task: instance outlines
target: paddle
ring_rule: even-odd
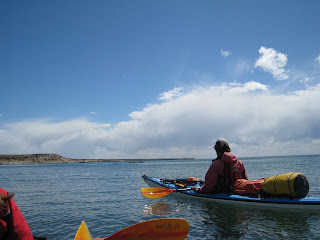
[[[123,229],[108,237],[95,239],[94,240],[131,240],[137,240],[135,239],[144,240],[180,240],[185,239],[188,233],[189,229],[189,225],[187,221],[183,219],[169,218],[162,219],[158,219],[146,221],[133,225]],[[74,240],[92,240],[92,238],[86,225],[84,221],[83,221],[80,226]]]
[[[177,189],[166,188],[160,187],[150,187],[148,188],[141,188],[141,192],[145,197],[153,199],[157,198],[161,198],[166,196],[173,192],[186,191],[191,190],[191,188]]]

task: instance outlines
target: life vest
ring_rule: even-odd
[[[0,239],[21,240],[32,240],[34,239],[31,232],[27,222],[16,204],[12,198],[11,199],[7,201],[8,209],[2,209],[0,217]],[[5,196],[9,195],[7,191],[3,189],[0,188],[0,194]]]
[[[309,185],[307,180],[305,176],[303,174],[299,173],[294,173],[291,172],[283,174],[266,178],[262,186],[262,190],[266,193],[270,195],[274,195],[276,196],[280,195],[284,195],[295,198],[301,198],[305,197],[308,193],[309,189]]]
[[[251,181],[244,179],[239,179],[234,183],[233,188],[233,192],[240,195],[256,195],[260,193],[261,191],[262,185],[264,182],[264,178],[262,178],[257,180]]]
[[[237,160],[236,162],[224,163],[224,175],[218,177],[218,180],[215,192],[227,192],[232,191],[233,185],[238,179],[245,179],[244,173],[245,171],[241,161]]]

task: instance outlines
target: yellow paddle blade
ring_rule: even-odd
[[[187,221],[183,219],[169,218],[165,218],[163,219],[159,219],[151,220],[139,223],[126,228],[106,238],[100,238],[94,240],[181,240],[185,239],[188,233],[189,229],[189,225]]]
[[[82,221],[82,222],[78,230],[74,239],[75,240],[92,240],[92,238],[87,226],[85,222],[86,221]]]
[[[147,188],[141,188],[141,193],[146,197],[152,199],[165,197],[166,196],[173,192],[174,192],[174,190],[169,188],[155,187],[151,187]]]

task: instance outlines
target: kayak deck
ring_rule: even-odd
[[[312,197],[298,198],[292,199],[288,197],[258,197],[254,195],[250,196],[243,196],[232,193],[216,193],[208,194],[196,193],[190,189],[186,191],[180,191],[172,194],[183,196],[187,196],[199,199],[205,199],[212,200],[220,202],[229,203],[245,204],[250,205],[267,206],[287,208],[302,209],[307,209],[320,210],[320,197]],[[185,188],[185,186],[181,186],[172,180],[162,179],[150,177],[143,175],[142,177],[145,181],[150,187],[162,187],[174,189],[178,189]],[[200,187],[200,182],[196,182],[194,183],[188,185]]]

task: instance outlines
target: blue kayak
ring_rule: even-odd
[[[143,175],[142,177],[147,184],[151,187],[161,187],[173,189],[180,189],[184,191],[173,192],[172,195],[190,197],[196,199],[203,199],[226,203],[239,204],[252,205],[264,207],[270,207],[298,209],[308,209],[320,211],[320,197],[315,197],[295,198],[293,199],[289,197],[271,197],[249,196],[243,196],[232,193],[214,193],[208,194],[196,193],[191,190],[183,190],[187,185],[179,184],[176,180],[170,179],[161,179],[147,176]],[[200,187],[201,182],[199,180],[198,182],[188,183],[188,187],[195,186]]]

